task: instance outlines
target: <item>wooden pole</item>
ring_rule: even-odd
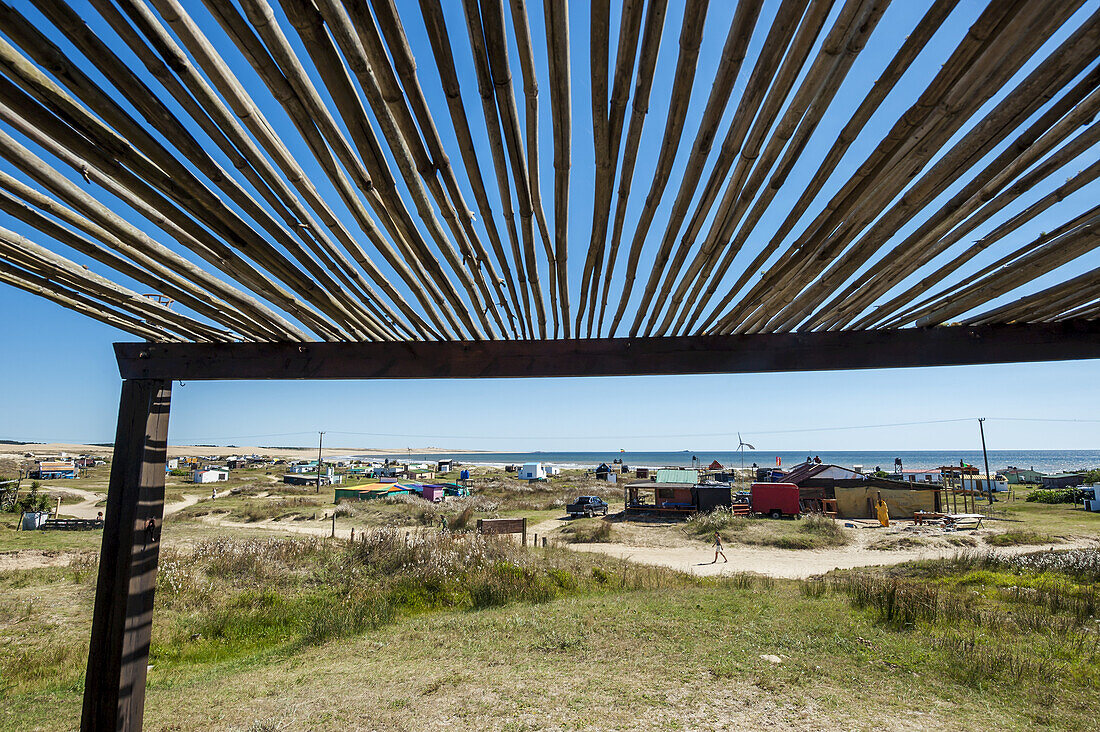
[[[321,479],[322,447],[324,431],[320,431],[319,434],[318,459],[317,464],[317,474],[316,493],[320,493]]]
[[[527,535],[527,520],[525,516],[522,520],[523,521],[522,526],[522,543],[524,547],[526,547]]]
[[[993,492],[989,468],[987,451],[984,436],[984,424],[985,418],[980,418],[978,419],[982,443],[984,466],[985,464],[986,480],[986,484],[989,494],[989,504],[992,505],[993,501]]]
[[[107,503],[86,678],[81,725],[82,732],[105,730],[141,730],[164,496],[166,450],[171,387],[171,381],[155,379],[136,379],[123,382]]]

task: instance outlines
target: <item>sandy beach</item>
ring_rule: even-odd
[[[169,445],[168,457],[191,456],[257,455],[272,458],[295,459],[317,458],[317,447],[283,448],[244,446],[213,446]],[[114,450],[110,447],[72,443],[22,443],[0,445],[0,459],[21,460],[27,452],[39,455],[55,455],[63,452],[73,455],[85,454],[96,456],[110,456]],[[369,448],[344,446],[340,447],[325,447],[322,454],[326,457],[353,455],[397,455],[410,452],[407,448]],[[449,453],[457,455],[478,455],[481,451],[451,449],[435,447],[412,448],[411,453]]]

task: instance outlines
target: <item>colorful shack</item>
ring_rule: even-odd
[[[73,479],[78,478],[78,469],[75,463],[70,461],[39,461],[29,477],[33,479],[47,480],[52,479]]]
[[[364,501],[403,495],[407,495],[411,492],[407,487],[395,484],[372,484],[367,486],[340,488],[335,488],[334,503],[338,503],[343,500],[350,501]]]

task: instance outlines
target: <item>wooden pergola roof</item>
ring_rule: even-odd
[[[953,322],[976,325],[1094,320],[1100,312],[1100,276],[1069,264],[1098,247],[1097,208],[1071,197],[1099,174],[1100,9],[1081,0],[996,0],[988,3],[964,35],[957,30],[957,0],[933,0],[912,27],[880,23],[889,0],[740,0],[728,24],[706,0],[592,2],[587,27],[571,28],[567,2],[395,0],[204,0],[92,0],[79,12],[62,0],[38,0],[24,10],[0,2],[0,156],[0,206],[23,233],[0,227],[0,280],[155,342],[456,341],[894,330]],[[570,199],[572,163],[583,158],[595,168],[592,201]],[[881,72],[871,87],[850,73],[871,42],[891,51],[866,67]],[[822,120],[841,121],[832,145],[809,144]],[[591,103],[593,130],[573,130],[572,109]],[[699,51],[709,33],[726,40],[718,60]],[[569,236],[569,221],[591,217],[590,237]],[[1039,216],[1057,221],[1037,237],[1020,235]],[[540,104],[549,110],[551,146],[539,138]],[[636,170],[640,150],[656,151],[655,172]],[[591,100],[576,92],[573,73],[591,76]],[[661,88],[657,66],[675,68],[671,88]],[[290,124],[264,116],[276,101]],[[935,69],[923,79],[905,77],[911,68]],[[810,163],[812,175],[790,175]]]
[[[1100,208],[1087,195],[1100,170],[1100,5],[1094,0],[991,0],[982,7],[932,0],[906,23],[888,14],[888,0],[750,0],[709,5],[708,0],[593,0],[579,34],[565,0],[418,0],[202,0],[87,0],[76,10],[63,0],[35,0],[18,9],[0,0],[0,205],[0,280],[145,339],[116,345],[122,387],[84,691],[82,730],[141,730],[160,537],[172,381],[179,379],[415,378],[659,374],[859,368],[1100,357],[1100,277],[1089,266]],[[591,103],[591,133],[573,129],[573,108]],[[590,78],[590,100],[574,93],[574,74]]]

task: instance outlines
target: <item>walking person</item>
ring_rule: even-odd
[[[722,542],[720,534],[716,530],[715,535],[715,556],[712,564],[717,562],[719,555],[721,556],[724,562],[728,562],[723,550]]]

